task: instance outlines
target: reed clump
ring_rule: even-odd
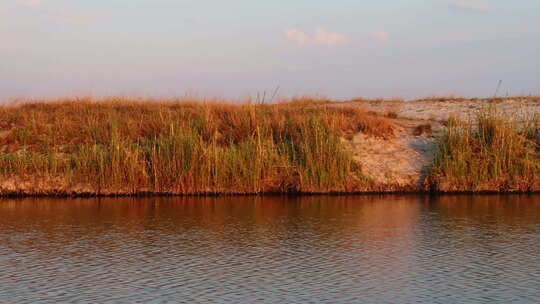
[[[491,106],[480,110],[473,121],[466,122],[455,119],[449,119],[444,135],[439,139],[439,149],[433,165],[430,181],[433,187],[442,191],[480,191],[517,192],[538,191],[540,187],[540,124],[538,118],[533,118],[519,122],[504,116]]]
[[[370,181],[365,178],[341,139],[348,134],[362,132],[381,137],[391,137],[394,127],[384,118],[372,115],[357,109],[332,107],[322,102],[305,99],[275,104],[232,104],[219,101],[204,102],[200,101],[172,100],[163,101],[111,98],[106,100],[72,99],[49,102],[33,102],[0,107],[0,175],[4,184],[10,181],[12,191],[21,191],[17,185],[45,184],[44,189],[34,191],[53,191],[59,193],[124,194],[153,193],[176,194],[232,193],[241,194],[302,192],[307,193],[350,192],[368,187]]]

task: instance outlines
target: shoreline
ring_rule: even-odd
[[[492,99],[425,99],[414,101],[380,100],[358,100],[341,102],[308,98],[284,101],[274,104],[230,104],[225,101],[209,103],[177,100],[158,101],[116,98],[104,100],[76,99],[24,103],[0,106],[0,197],[228,196],[249,195],[353,195],[376,194],[527,194],[540,192],[540,97],[513,97]],[[493,138],[488,143],[483,130],[488,130]]]
[[[89,193],[10,193],[0,194],[0,200],[5,199],[50,198],[68,199],[83,198],[165,198],[169,197],[186,198],[192,198],[235,197],[297,197],[352,196],[370,196],[399,195],[407,196],[411,195],[436,196],[458,196],[462,195],[471,196],[479,195],[481,196],[512,195],[540,195],[540,190],[528,191],[497,191],[484,190],[480,191],[374,191],[352,192],[301,193],[281,193],[277,192],[255,193],[207,193],[191,194],[148,192],[132,193],[128,194],[124,193],[107,194]]]

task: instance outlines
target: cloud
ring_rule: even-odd
[[[456,9],[472,11],[481,12],[486,12],[491,10],[491,7],[483,2],[479,1],[465,0],[452,0],[450,3],[450,7]]]
[[[390,38],[390,34],[388,32],[382,31],[378,31],[376,32],[372,32],[371,35],[374,38],[378,40],[384,41],[388,41]]]
[[[289,40],[294,42],[299,45],[318,45],[337,46],[347,44],[348,40],[347,36],[343,34],[329,31],[323,28],[318,28],[315,32],[313,36],[310,35],[304,31],[294,28],[285,30],[285,35]]]
[[[290,29],[286,30],[285,34],[288,39],[292,41],[293,41],[299,45],[303,45],[308,44],[311,40],[311,39],[308,34],[300,30],[296,29],[292,28],[294,29]]]
[[[332,46],[341,45],[346,44],[348,40],[346,36],[343,34],[328,31],[322,28],[318,28],[316,32],[314,40],[315,43],[320,44]]]
[[[43,1],[41,0],[16,0],[16,4],[17,3],[21,5],[33,7],[37,7],[42,5],[43,3]]]

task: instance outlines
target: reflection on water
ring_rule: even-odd
[[[433,303],[540,302],[540,196],[345,196],[292,198],[274,197],[70,199],[0,199],[0,302],[139,302],[171,302],[294,303],[317,302],[348,303],[355,302],[392,303],[428,302]]]

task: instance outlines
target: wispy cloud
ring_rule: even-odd
[[[292,28],[293,29],[287,29],[285,32],[286,37],[290,40],[298,44],[299,45],[303,45],[308,44],[311,40],[310,36],[306,33],[300,30]]]
[[[322,28],[318,28],[316,32],[314,40],[315,43],[333,46],[342,45],[347,43],[348,42],[348,38],[343,34],[326,30]]]
[[[21,5],[33,7],[37,7],[42,5],[43,3],[43,1],[41,0],[16,0],[16,4],[17,3]]]
[[[313,36],[299,29],[292,28],[286,30],[285,33],[286,38],[294,42],[299,45],[317,45],[338,46],[346,44],[348,41],[348,37],[345,35],[340,33],[329,31],[323,28],[318,28],[315,32]]]
[[[386,41],[390,40],[390,34],[388,32],[384,31],[375,31],[377,32],[372,32],[371,35],[374,38],[381,41]]]
[[[491,10],[491,7],[487,4],[483,2],[479,1],[467,0],[452,0],[449,4],[451,8],[456,9],[472,11],[481,12],[487,12]]]

